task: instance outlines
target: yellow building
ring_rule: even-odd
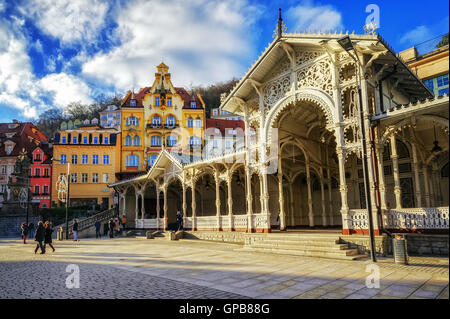
[[[162,62],[157,68],[152,86],[143,88],[136,94],[129,92],[122,102],[122,142],[121,171],[118,175],[121,179],[128,178],[149,168],[153,163],[162,148],[186,154],[191,152],[194,146],[201,148],[203,144],[203,135],[205,124],[205,104],[200,95],[189,94],[184,88],[174,87],[171,80],[171,75],[168,71],[169,67]],[[136,144],[135,139],[140,143]]]
[[[120,179],[128,178],[145,171],[144,142],[144,128],[145,124],[144,115],[144,110],[142,104],[142,96],[146,88],[141,90],[136,96],[133,92],[128,92],[121,105],[121,127],[122,137],[121,146],[120,168],[117,172]]]
[[[441,40],[440,38],[425,42],[418,46],[413,47],[399,53],[399,55],[407,64],[410,68],[433,92],[435,96],[441,96],[449,93],[449,45],[443,43],[443,37],[440,45],[435,42]],[[447,36],[447,44],[448,42],[448,33]]]
[[[53,157],[54,159],[52,173],[52,206],[63,204],[59,201],[56,185],[60,175],[67,175],[69,170],[70,192],[70,206],[82,206],[86,205],[99,204],[106,208],[111,207],[114,203],[113,196],[114,192],[106,186],[116,181],[115,173],[120,170],[120,143],[121,145],[120,133],[115,129],[106,129],[98,126],[98,120],[94,119],[91,121],[87,120],[82,123],[62,123],[60,131],[55,135]]]

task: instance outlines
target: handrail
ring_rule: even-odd
[[[80,231],[90,227],[94,225],[97,219],[103,220],[109,218],[110,218],[116,215],[116,210],[114,209],[110,209],[105,211],[104,211],[86,218],[78,222],[79,228],[78,226],[78,231]],[[69,223],[69,234],[70,232],[71,234],[73,225],[73,221]],[[56,227],[61,228],[65,231],[65,224],[63,224]]]

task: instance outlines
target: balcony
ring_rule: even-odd
[[[179,123],[176,123],[172,125],[164,124],[150,124],[152,123],[146,125],[147,130],[148,129],[170,129],[174,129],[178,127],[179,127]]]

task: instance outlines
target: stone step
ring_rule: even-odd
[[[315,257],[335,259],[350,260],[356,260],[366,258],[368,254],[358,254],[358,252],[355,248],[348,256],[348,251],[343,250],[346,254],[339,253],[331,251],[304,250],[289,250],[277,248],[259,247],[250,246],[246,246],[238,250],[253,252],[251,251],[258,252],[267,252],[276,254],[289,255],[311,257]]]
[[[339,243],[339,239],[329,240],[320,240],[298,239],[269,239],[263,238],[265,239],[260,239],[252,242],[259,243],[284,244],[291,245],[289,244],[295,245],[308,246],[312,245],[319,246],[329,246],[344,245]]]
[[[342,254],[347,255],[353,255],[358,253],[358,249],[349,249],[347,245],[347,247],[338,246],[334,247],[308,246],[300,246],[286,245],[264,244],[255,244],[251,245],[244,246],[247,247],[277,249],[295,251],[309,251],[326,252]]]

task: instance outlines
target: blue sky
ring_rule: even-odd
[[[63,107],[72,101],[91,102],[99,93],[112,94],[152,84],[156,65],[163,61],[169,65],[174,85],[188,87],[192,85],[207,84],[242,76],[272,39],[279,7],[283,9],[283,18],[289,31],[309,29],[341,29],[362,33],[367,15],[366,8],[369,4],[376,4],[380,9],[380,33],[397,52],[437,36],[448,33],[449,23],[449,2],[442,0],[433,1],[433,5],[424,5],[423,1],[354,1],[350,0],[328,1],[299,0],[293,1],[215,0],[192,0],[188,1],[160,0],[0,0],[0,122],[6,122],[16,119],[23,121],[33,119],[48,108]]]

